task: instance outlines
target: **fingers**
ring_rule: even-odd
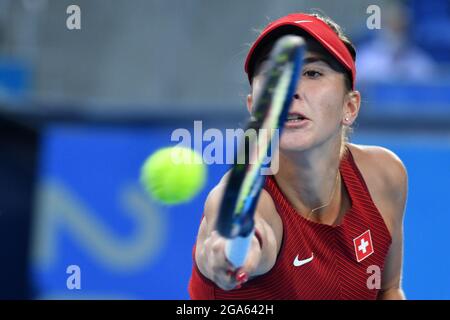
[[[210,236],[205,243],[205,250],[207,254],[206,268],[211,276],[211,280],[224,290],[231,290],[237,287],[238,283],[235,278],[236,268],[231,264],[227,261],[225,254],[225,249],[226,239],[220,236],[217,231],[213,231]]]
[[[261,248],[257,239],[253,237],[249,251],[245,261],[244,265],[239,268],[236,272],[236,281],[241,285],[249,280],[250,275],[255,274],[255,270],[256,271],[261,259]]]
[[[218,231],[213,231],[204,243],[205,263],[205,269],[211,280],[224,290],[238,289],[249,279],[249,275],[253,274],[257,267],[261,258],[261,249],[258,240],[254,237],[252,240],[246,261],[242,267],[237,268],[228,261],[225,254],[225,248],[227,240],[219,235]]]

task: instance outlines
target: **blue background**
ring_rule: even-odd
[[[37,201],[35,221],[45,221],[46,214],[62,217],[60,223],[50,229],[57,239],[53,260],[34,258],[31,270],[39,298],[73,298],[188,299],[187,286],[192,266],[192,250],[207,193],[216,184],[227,169],[227,165],[208,165],[208,182],[203,191],[188,204],[169,207],[158,204],[146,195],[139,183],[140,166],[146,157],[158,148],[174,144],[170,139],[171,127],[138,128],[79,125],[58,125],[48,127],[42,140],[39,187],[41,199],[45,199],[46,184],[56,181],[69,195],[68,207],[72,201],[83,204],[86,209],[81,211],[108,231],[111,236],[104,241],[120,244],[132,241],[134,234],[141,232],[149,232],[141,241],[156,244],[158,248],[141,252],[135,262],[125,265],[106,259],[101,251],[95,250],[96,246],[82,241],[79,228],[63,221],[65,207],[48,207]],[[441,135],[411,135],[371,133],[362,133],[355,134],[353,142],[357,143],[381,145],[394,151],[405,163],[409,176],[409,192],[404,227],[404,261],[403,286],[408,299],[450,299],[450,260],[447,247],[450,243],[448,228],[450,221],[448,204],[450,173],[450,137]],[[135,209],[120,200],[129,189],[144,205],[140,213],[154,216],[159,229],[140,230],[135,217],[129,213]],[[66,268],[73,264],[81,266],[81,290],[68,290],[66,286]],[[41,233],[35,228],[35,253],[44,247]],[[127,252],[118,250],[116,256],[127,259]]]

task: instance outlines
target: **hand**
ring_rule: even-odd
[[[255,236],[253,238],[244,265],[239,268],[234,267],[227,259],[225,253],[225,246],[228,239],[221,237],[217,231],[212,231],[209,237],[205,240],[202,253],[201,253],[203,264],[202,269],[206,272],[205,276],[207,277],[223,290],[239,289],[254,273],[260,263],[262,251],[259,242]]]

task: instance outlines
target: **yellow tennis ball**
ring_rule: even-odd
[[[204,186],[206,179],[206,168],[200,155],[192,149],[183,147],[166,147],[158,150],[147,158],[144,163],[141,170],[141,183],[154,199],[165,204],[174,204],[186,202],[192,199]]]

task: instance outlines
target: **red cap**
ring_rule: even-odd
[[[245,62],[245,71],[248,75],[250,81],[249,67],[254,57],[254,52],[263,40],[269,39],[273,34],[273,32],[283,26],[293,26],[303,30],[315,39],[341,63],[352,75],[352,87],[355,88],[356,70],[355,64],[349,51],[342,40],[339,37],[325,22],[309,14],[297,13],[299,14],[290,14],[268,24],[258,37],[250,49]]]

